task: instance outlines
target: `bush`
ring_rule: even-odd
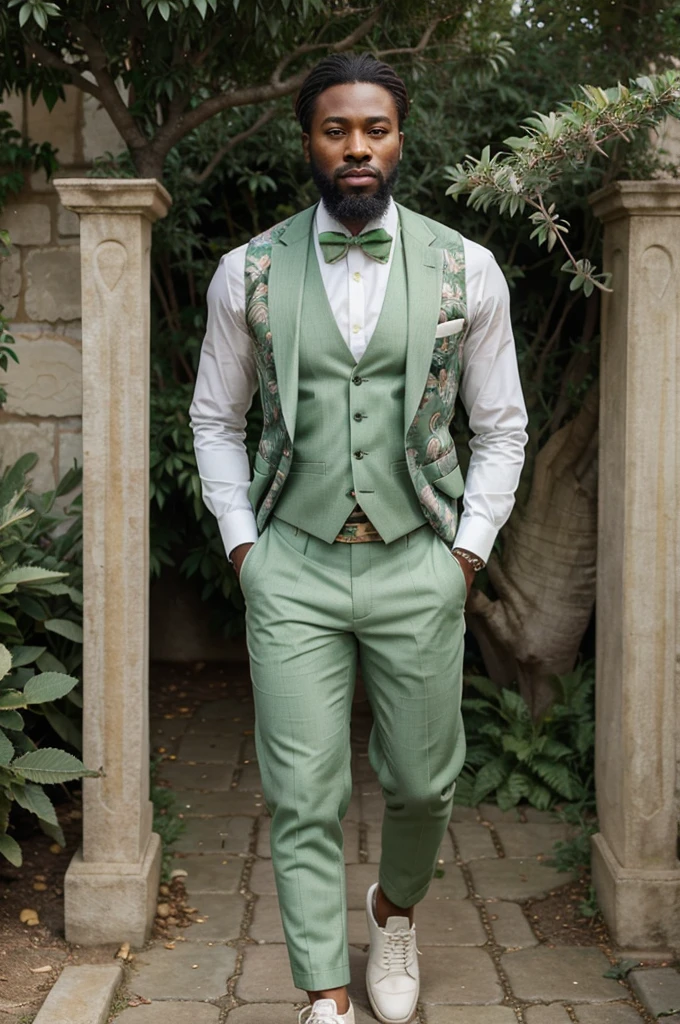
[[[474,806],[485,800],[494,800],[501,809],[508,810],[524,800],[538,809],[547,810],[562,802],[586,805],[591,802],[594,789],[594,677],[592,664],[583,664],[570,674],[555,678],[556,699],[548,714],[537,721],[533,719],[528,705],[515,690],[497,687],[486,677],[471,677],[466,679],[467,686],[480,696],[465,696],[462,703],[467,734],[471,737],[467,753],[466,767],[458,782],[456,796],[458,802]]]
[[[55,511],[55,501],[80,484],[80,470],[70,470],[55,489],[43,495],[27,496],[26,475],[38,459],[30,453],[5,470],[0,480],[0,635],[4,642],[0,643],[0,853],[17,866],[21,863],[21,847],[7,832],[12,802],[35,814],[42,829],[63,846],[64,840],[54,807],[43,786],[100,774],[86,768],[74,753],[53,747],[54,733],[71,748],[81,749],[80,712],[82,705],[77,674],[82,660],[82,602],[80,553],[81,539],[80,498],[73,502],[66,516]]]

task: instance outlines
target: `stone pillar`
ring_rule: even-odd
[[[151,829],[152,807],[149,798],[148,686],[149,476],[149,331],[151,223],[167,213],[171,196],[154,180],[71,179],[54,182],[63,205],[81,216],[81,248],[83,384],[84,617],[84,760],[88,767],[104,767],[105,777],[84,781],[83,846],[69,866],[65,880],[65,912],[67,941],[84,945],[124,941],[140,946],[148,935],[154,912],[160,871],[160,839]]]
[[[680,185],[675,181],[619,182],[592,196],[593,211],[605,224],[604,268],[613,272],[613,293],[604,298],[602,328],[597,587],[597,693],[596,783],[600,833],[593,838],[593,875],[599,902],[615,941],[627,948],[671,947],[680,945],[680,863],[678,859],[677,749],[678,679],[678,575],[680,446]]]

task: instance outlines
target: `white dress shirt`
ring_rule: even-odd
[[[524,459],[527,417],[521,389],[509,311],[509,295],[506,281],[491,252],[475,242],[464,239],[469,330],[464,345],[460,394],[473,434],[461,517],[454,545],[467,549],[487,561],[498,532],[510,515]],[[208,320],[190,413],[204,502],[216,517],[227,554],[240,544],[254,542],[258,535],[254,513],[247,497],[251,476],[245,445],[246,416],[258,385],[253,345],[246,323],[244,274],[246,249],[245,244],[222,257],[208,291]],[[391,263],[381,264],[355,246],[338,263],[326,264],[316,236],[327,229],[350,234],[320,203],[315,218],[315,244],[324,286],[338,327],[356,361],[361,358],[373,334],[383,305]],[[398,226],[398,210],[392,201],[383,217],[368,224],[364,230],[383,227],[394,236]]]

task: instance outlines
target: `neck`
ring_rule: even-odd
[[[366,226],[369,220],[350,220],[344,219],[339,222],[354,236],[358,235]]]

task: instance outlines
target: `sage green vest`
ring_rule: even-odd
[[[406,278],[401,237],[397,236],[384,303],[376,328],[360,361],[356,363],[336,324],[323,284],[313,240],[310,233],[300,324],[297,414],[294,455],[288,477],[276,506],[275,516],[331,544],[358,502],[387,544],[427,522],[410,479],[404,451],[404,401],[407,336]]]

